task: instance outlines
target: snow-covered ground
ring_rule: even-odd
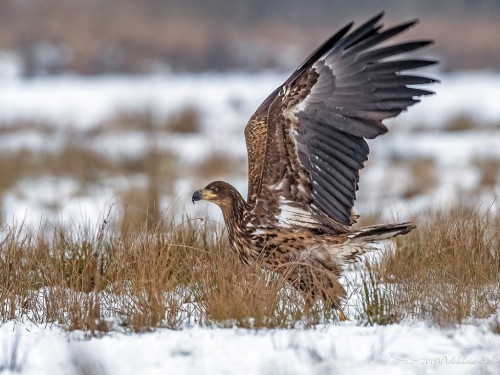
[[[83,127],[91,126],[117,109],[130,108],[150,108],[160,114],[169,114],[187,105],[192,105],[202,109],[206,116],[205,123],[227,133],[240,132],[249,116],[269,93],[287,78],[286,74],[269,72],[257,74],[241,73],[219,74],[157,75],[128,77],[124,76],[80,77],[79,76],[43,77],[25,80],[16,78],[4,79],[0,91],[0,120],[19,118],[46,118],[65,126],[68,122]],[[426,98],[407,113],[400,115],[396,121],[407,126],[425,124],[433,128],[440,127],[452,114],[467,113],[482,120],[495,121],[500,120],[500,74],[486,71],[445,74],[433,71],[422,70],[422,74],[437,77],[442,83],[429,86],[437,95]]]
[[[393,374],[495,374],[500,373],[500,336],[492,333],[484,322],[447,329],[439,329],[412,322],[382,327],[361,327],[354,322],[323,326],[308,330],[270,330],[254,331],[239,329],[193,328],[177,331],[161,329],[149,334],[127,334],[115,332],[100,338],[80,341],[78,333],[68,333],[55,326],[38,326],[28,322],[10,322],[0,327],[0,372],[9,373],[5,368],[13,351],[17,352],[22,374],[55,374],[82,373],[105,374],[223,373],[296,374],[314,373]],[[163,147],[177,153],[187,166],[215,152],[224,152],[236,157],[246,157],[243,135],[244,125],[255,108],[286,76],[275,73],[255,75],[236,73],[224,75],[217,74],[137,77],[52,77],[22,80],[14,76],[4,79],[0,88],[0,125],[16,119],[45,119],[61,128],[56,134],[3,132],[0,138],[0,147],[5,153],[22,149],[39,150],[59,147],[60,135],[71,128],[86,130],[119,110],[148,109],[159,118],[164,118],[187,106],[199,108],[203,117],[202,132],[187,136],[178,135],[158,140]],[[392,219],[402,219],[421,209],[452,204],[462,192],[474,193],[480,176],[474,160],[500,158],[500,74],[478,72],[474,73],[437,74],[442,83],[431,88],[437,93],[388,124],[391,130],[387,135],[370,143],[372,150],[371,158],[361,177],[358,211],[371,213],[384,206],[383,215]],[[4,192],[1,198],[2,216],[8,221],[22,221],[37,226],[41,217],[63,221],[97,223],[116,198],[116,190],[138,177],[115,179],[89,188],[86,195],[76,194],[78,182],[67,177],[45,176],[37,179],[22,179],[15,187]],[[94,140],[93,148],[106,149],[112,156],[144,152],[147,143],[139,133],[108,135]],[[429,190],[419,196],[400,199],[401,192],[414,183],[408,164],[418,159],[432,159],[432,184]],[[175,198],[179,209],[193,216],[201,213],[190,205],[190,197],[195,185],[210,182],[185,177],[175,182],[176,196],[164,196],[166,207]],[[465,132],[438,132],[448,119],[464,113],[484,123],[486,127]],[[478,191],[479,202],[487,206],[500,194],[498,181],[488,195]],[[240,176],[227,178],[245,194],[246,180]],[[57,200],[62,208],[55,214],[47,212],[46,206]],[[389,162],[395,159],[403,160],[402,167],[394,167]],[[19,347],[14,351],[17,336]]]
[[[118,111],[149,110],[157,120],[165,118],[188,106],[199,109],[202,117],[202,132],[187,136],[169,134],[157,140],[160,146],[173,152],[179,157],[184,171],[191,165],[214,153],[224,153],[244,160],[246,156],[243,129],[249,117],[267,95],[287,77],[276,73],[257,74],[233,73],[229,74],[176,75],[156,75],[137,77],[120,77],[116,76],[87,78],[73,76],[59,77],[45,77],[27,80],[11,77],[5,79],[0,90],[0,126],[16,119],[28,119],[45,120],[59,127],[61,131],[50,134],[31,132],[3,132],[0,138],[0,147],[3,151],[56,149],[64,146],[64,134],[71,134],[71,129],[88,130]],[[474,190],[480,178],[480,172],[473,163],[479,159],[500,159],[500,74],[481,72],[446,74],[423,71],[428,75],[437,76],[442,83],[430,87],[436,93],[393,120],[387,122],[392,132],[369,143],[372,150],[368,167],[362,171],[357,209],[366,214],[383,208],[382,216],[392,217],[395,211],[401,217],[408,216],[428,207],[449,204],[464,191]],[[4,219],[9,221],[21,218],[28,224],[38,226],[41,216],[49,220],[79,222],[86,220],[96,222],[115,200],[117,187],[127,185],[127,179],[107,181],[94,187],[92,196],[78,195],[78,180],[49,178],[27,179],[3,193],[1,205]],[[397,199],[411,184],[408,167],[389,173],[390,162],[396,157],[406,160],[430,158],[436,182],[423,198]],[[93,138],[89,146],[110,156],[119,157],[144,153],[149,145],[142,133],[124,131]],[[174,182],[175,196],[164,196],[165,207],[176,199],[176,211],[193,213],[193,206],[187,206],[192,190],[210,182],[197,179],[195,171]],[[449,133],[437,131],[451,118],[461,114],[467,114],[485,126],[475,131]],[[246,180],[240,176],[226,176],[242,193],[246,195]],[[47,210],[47,198],[57,197],[62,207],[57,213]],[[491,201],[498,192],[498,188],[486,199]],[[243,174],[247,164],[243,160],[241,167]],[[217,212],[210,209],[209,214],[218,217]]]
[[[120,333],[113,333],[101,338],[80,341],[77,333],[68,333],[55,326],[38,326],[28,323],[22,324],[10,322],[0,327],[0,341],[4,349],[0,352],[0,369],[17,341],[18,345],[17,352],[20,371],[23,375],[111,374],[331,374],[498,374],[500,370],[500,336],[492,333],[485,326],[463,326],[453,329],[437,329],[420,324],[412,325],[395,325],[380,327],[363,327],[347,323],[336,325],[319,326],[311,330],[263,330],[194,328],[177,331],[161,329],[152,333],[128,335]]]

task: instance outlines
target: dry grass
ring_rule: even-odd
[[[367,325],[384,325],[398,323],[402,318],[401,313],[397,308],[396,302],[393,297],[394,293],[390,285],[382,283],[377,271],[377,265],[373,266],[369,261],[365,261],[364,268],[361,272],[362,276],[362,282],[360,314],[361,321]]]
[[[480,180],[477,188],[481,188],[494,189],[500,182],[499,178],[500,176],[500,160],[492,157],[493,158],[478,158],[473,161],[473,163],[478,169],[480,173]]]
[[[437,183],[436,172],[436,164],[434,158],[417,158],[419,159],[414,159],[409,162],[409,169],[410,177],[405,190],[402,195],[402,198],[409,199],[418,195],[421,195],[435,187]],[[407,164],[406,168],[408,168]]]
[[[150,132],[156,130],[157,124],[154,114],[151,108],[144,107],[146,108],[133,109],[125,108],[120,108],[99,123],[91,130],[91,135],[96,136],[102,134],[114,132],[125,132],[129,131]]]
[[[383,254],[381,261],[368,268],[364,280],[365,288],[371,289],[364,301],[372,310],[365,310],[367,322],[380,324],[397,321],[406,318],[429,321],[442,326],[458,324],[470,318],[486,318],[495,312],[500,302],[500,215],[491,213],[481,214],[476,210],[466,209],[456,209],[451,211],[431,214],[421,219],[416,219],[418,229],[411,234],[398,240],[398,246]],[[382,297],[375,300],[375,293]]]
[[[17,183],[24,175],[23,171],[26,171],[26,164],[31,152],[23,150],[16,153],[4,152],[0,153],[0,174],[2,177],[0,180],[0,194],[3,194],[8,189]]]
[[[492,131],[498,131],[500,128],[500,124],[482,119],[477,118],[466,112],[458,113],[451,116],[444,121],[442,125],[436,128],[435,124],[429,123],[420,123],[412,126],[411,131],[418,133],[433,132],[447,132],[454,133],[469,132]]]
[[[43,119],[25,118],[19,118],[14,121],[8,121],[0,122],[0,135],[9,135],[13,133],[34,132],[45,135],[50,135],[56,133],[58,128],[55,124],[49,121]]]
[[[449,119],[447,121],[443,126],[442,130],[452,132],[474,131],[484,127],[484,124],[478,123],[479,122],[470,115],[463,113],[465,114],[460,114]]]
[[[165,123],[164,128],[172,132],[184,134],[197,133],[200,131],[200,113],[198,109],[194,107],[187,107],[185,108],[169,118]]]
[[[386,173],[387,177],[386,180],[392,182],[394,179],[394,173],[401,173],[399,184],[401,187],[401,198],[408,199],[424,194],[432,189],[437,185],[438,181],[436,160],[432,157],[408,155],[398,152],[392,152],[389,158],[390,167]]]
[[[156,164],[162,177],[169,176],[170,166],[174,161],[174,157],[168,152],[155,150],[136,157],[130,157],[114,158],[107,155],[90,147],[82,146],[75,143],[71,143],[58,150],[31,151],[24,149],[14,152],[0,152],[0,172],[2,176],[0,183],[0,192],[10,188],[23,179],[35,179],[45,176],[65,177],[72,178],[80,182],[83,188],[89,184],[95,184],[107,177],[121,175],[127,175],[143,173],[148,174]]]
[[[165,132],[187,134],[200,132],[200,127],[201,115],[199,109],[193,106],[186,106],[166,118],[158,114],[151,108],[146,107],[133,109],[123,108],[117,110],[107,118],[94,126],[89,135],[96,136],[107,133],[115,133],[131,131],[142,132],[147,134],[151,133],[155,134]]]
[[[14,319],[28,319],[39,323],[56,322],[70,330],[80,329],[94,336],[113,329],[141,332],[160,327],[179,329],[197,324],[208,326],[262,328],[309,326],[333,320],[332,312],[325,310],[319,305],[307,309],[300,294],[290,289],[284,279],[264,271],[257,265],[244,266],[229,249],[225,237],[218,227],[206,222],[185,220],[181,225],[163,222],[152,228],[145,223],[134,230],[119,236],[114,233],[112,220],[108,217],[96,230],[57,227],[52,233],[32,233],[22,228],[2,228],[0,248],[0,315],[3,321]],[[461,323],[471,318],[486,318],[496,311],[500,301],[500,216],[482,215],[470,210],[456,210],[432,215],[417,221],[419,228],[412,234],[398,240],[397,246],[384,253],[380,261],[366,266],[363,272],[359,313],[362,324],[391,324],[405,319],[424,320],[443,326]]]
[[[161,208],[158,206],[159,198],[159,191],[151,185],[147,188],[131,187],[120,194],[120,206],[122,209],[119,225],[120,234],[126,235],[133,232],[155,230],[158,226],[162,226]]]
[[[300,324],[308,325],[327,319],[320,310],[305,309],[303,301],[298,294],[285,288],[283,280],[263,272],[258,266],[244,267],[228,248],[225,238],[209,224],[187,221],[178,227],[173,224],[159,226],[154,230],[136,231],[129,235],[114,236],[108,218],[103,226],[94,231],[75,228],[56,228],[52,234],[30,234],[21,228],[3,228],[0,252],[0,268],[5,271],[0,275],[0,315],[3,321],[26,318],[36,322],[56,322],[70,330],[81,329],[94,336],[112,328],[111,323],[132,331],[142,331],[160,327],[178,329],[194,324],[251,327],[291,327]]]
[[[215,178],[223,176],[233,176],[244,175],[246,172],[246,166],[247,162],[242,158],[236,158],[228,154],[216,152],[209,155],[196,165],[196,175],[199,177],[204,179]]]
[[[494,319],[490,322],[490,330],[496,334],[500,335],[500,316],[497,314]]]

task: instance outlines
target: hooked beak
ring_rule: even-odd
[[[201,189],[199,190],[194,192],[192,199],[193,205],[195,201],[204,200],[213,200],[217,198],[217,195],[213,193],[209,190],[205,189]]]
[[[198,191],[195,191],[192,197],[192,200],[193,204],[196,202],[194,201],[198,201],[202,199],[202,195],[200,190],[196,190]]]

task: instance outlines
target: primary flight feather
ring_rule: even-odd
[[[320,297],[329,305],[338,308],[346,293],[339,281],[342,266],[356,260],[358,256],[371,249],[370,243],[410,232],[414,227],[411,223],[377,225],[354,230],[349,229],[357,217],[353,212],[360,171],[368,157],[369,149],[366,141],[388,131],[382,120],[396,116],[432,92],[415,86],[437,82],[431,78],[413,74],[408,71],[434,64],[432,60],[409,58],[405,54],[431,44],[423,40],[380,45],[414,25],[416,21],[407,22],[390,28],[384,28],[380,21],[384,14],[380,14],[353,30],[351,22],[331,37],[309,56],[284,83],[268,96],[250,119],[245,129],[249,168],[248,197],[246,201],[232,185],[218,180],[193,193],[192,201],[207,200],[217,204],[221,208],[228,231],[230,245],[244,263],[257,262],[266,269],[280,273],[311,302]]]

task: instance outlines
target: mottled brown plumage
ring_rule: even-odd
[[[436,80],[401,72],[434,64],[434,61],[419,59],[393,59],[398,55],[429,45],[429,41],[406,42],[380,47],[380,44],[414,25],[415,21],[384,29],[380,23],[382,13],[349,33],[352,23],[337,32],[306,59],[288,79],[265,100],[250,119],[245,130],[249,164],[248,197],[246,201],[232,185],[217,181],[194,193],[192,202],[202,199],[214,202],[221,208],[228,231],[230,245],[244,263],[257,262],[264,268],[282,274],[311,302],[318,298],[337,308],[346,294],[339,280],[343,265],[356,260],[358,256],[371,249],[371,243],[409,232],[415,227],[410,223],[378,225],[354,230],[349,229],[357,217],[352,211],[359,178],[359,172],[367,158],[369,149],[365,139],[374,138],[388,130],[381,122],[387,118],[394,117],[418,101],[418,97],[432,93],[413,85],[432,83]]]

